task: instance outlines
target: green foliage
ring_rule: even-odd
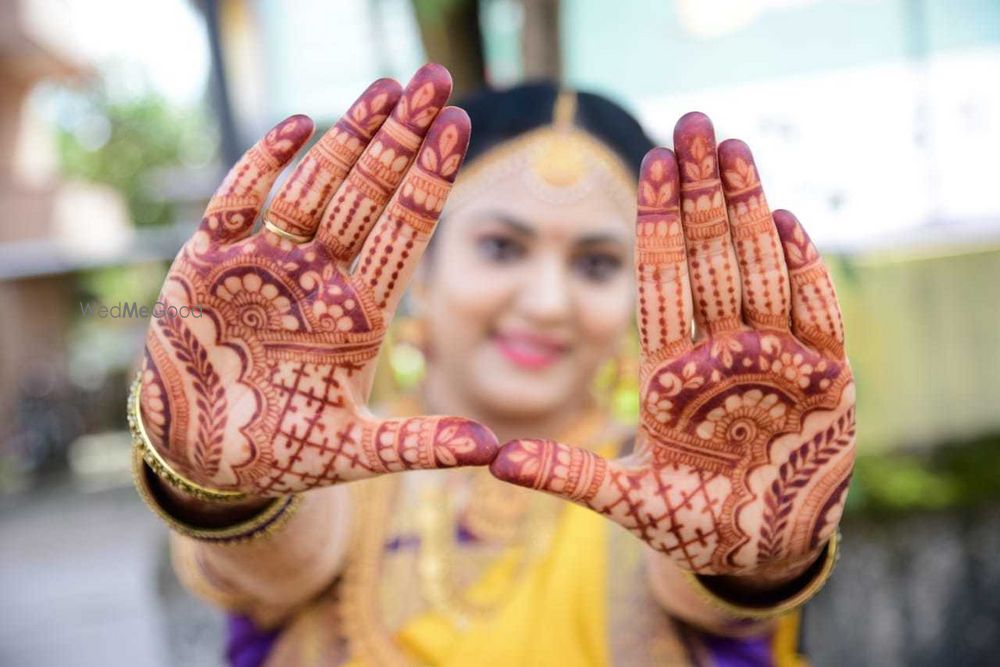
[[[60,123],[57,144],[64,173],[72,177],[107,184],[119,191],[126,200],[133,223],[138,226],[167,224],[174,220],[174,206],[152,192],[149,186],[150,176],[160,169],[188,166],[195,167],[204,165],[215,155],[217,144],[216,132],[201,112],[194,110],[178,110],[171,107],[157,94],[146,92],[120,100],[109,94],[106,86],[102,84],[82,94],[70,97],[64,114],[68,120]]]
[[[943,444],[926,453],[884,453],[859,455],[847,503],[847,512],[859,514],[876,514],[976,506],[1000,499],[1000,435],[962,444]]]

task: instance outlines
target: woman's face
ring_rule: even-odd
[[[433,252],[423,276],[423,315],[427,322],[430,363],[451,392],[485,412],[510,418],[536,417],[586,400],[595,370],[612,355],[630,322],[633,308],[632,269],[632,225],[619,203],[605,190],[595,187],[574,202],[555,204],[536,197],[521,179],[511,178],[498,181],[445,219],[436,233]]]

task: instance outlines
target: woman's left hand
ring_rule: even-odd
[[[505,444],[490,468],[497,478],[562,496],[608,516],[672,559],[681,568],[701,574],[765,575],[797,574],[813,562],[839,523],[854,459],[854,380],[844,353],[841,317],[828,271],[793,214],[769,211],[748,146],[732,139],[716,148],[713,126],[705,115],[691,112],[679,121],[674,132],[677,155],[665,148],[652,149],[643,162],[638,191],[636,258],[641,356],[641,415],[634,454],[610,462],[589,451],[552,441],[518,440]]]

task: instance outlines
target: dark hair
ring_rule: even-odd
[[[500,90],[485,89],[472,94],[456,103],[470,115],[472,130],[466,162],[471,162],[494,146],[552,122],[555,104],[561,88],[549,82],[535,82]],[[634,117],[619,105],[604,97],[593,93],[577,92],[577,106],[573,124],[598,139],[621,158],[627,167],[637,175],[642,158],[654,145]]]

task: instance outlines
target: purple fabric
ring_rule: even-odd
[[[234,667],[259,667],[267,659],[280,630],[266,631],[259,630],[247,616],[229,615],[227,619],[227,630],[226,653],[228,663]]]
[[[708,634],[700,633],[703,644],[711,655],[712,665],[719,667],[771,667],[774,663],[774,658],[772,652],[772,638],[770,634],[759,637],[737,638],[722,637]]]
[[[392,538],[386,541],[385,546],[386,551],[390,553],[400,551],[419,548],[421,540],[420,535],[404,534]],[[460,544],[465,544],[479,541],[479,538],[466,527],[460,523],[456,526],[455,537]]]
[[[413,535],[400,535],[385,542],[385,550],[390,553],[405,550],[419,548],[420,540],[419,536]]]

